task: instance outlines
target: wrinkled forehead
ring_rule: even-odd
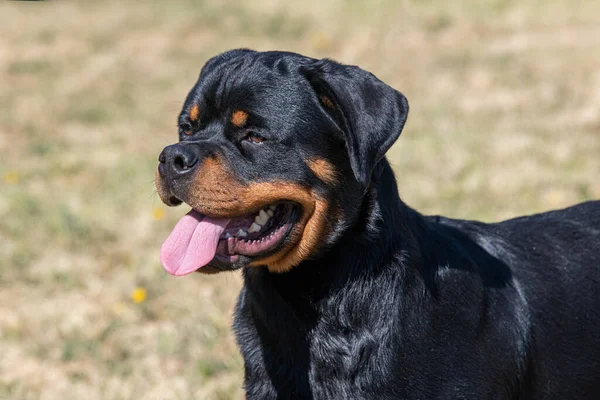
[[[250,114],[257,118],[267,119],[279,124],[289,120],[291,114],[295,113],[304,105],[309,94],[308,86],[297,71],[294,61],[281,58],[259,58],[246,55],[214,64],[208,63],[203,69],[197,82],[187,98],[184,112],[197,104],[199,114],[205,118],[229,114],[237,110],[241,110]]]

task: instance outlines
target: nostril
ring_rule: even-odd
[[[160,160],[159,168],[166,168],[171,174],[180,175],[190,171],[197,163],[199,159],[198,157],[190,147],[178,144],[167,146],[159,156],[159,162]]]
[[[174,157],[173,162],[175,169],[180,170],[188,169],[183,155],[178,155]]]

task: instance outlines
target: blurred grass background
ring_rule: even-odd
[[[159,151],[176,140],[176,115],[205,60],[218,53],[236,47],[288,50],[362,66],[406,94],[412,107],[404,134],[388,155],[396,169],[402,198],[421,212],[492,221],[600,197],[600,2],[544,0],[416,1],[340,1],[304,0],[300,2],[188,0],[128,2],[57,1],[0,3],[0,399],[241,399],[242,365],[230,328],[232,307],[241,283],[238,274],[173,278],[164,273],[157,259],[161,243],[186,208],[166,209],[154,193],[153,177]]]

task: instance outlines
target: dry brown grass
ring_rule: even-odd
[[[152,182],[156,158],[163,146],[175,140],[175,117],[204,60],[228,48],[285,49],[363,66],[405,93],[411,103],[411,114],[403,137],[390,153],[404,200],[423,212],[491,220],[558,207],[600,196],[600,4],[596,2],[543,0],[524,2],[498,0],[466,1],[306,1],[293,2],[193,1],[176,2],[0,2],[0,286],[0,399],[241,399],[242,364],[229,329],[232,306],[240,284],[239,274],[174,278],[166,275],[158,263],[158,249],[174,223],[187,210],[163,208],[155,194]],[[148,297],[137,304],[130,297],[136,287],[145,288]]]

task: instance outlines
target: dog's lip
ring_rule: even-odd
[[[217,252],[212,261],[208,264],[218,269],[236,269],[255,260],[259,260],[280,250],[299,221],[299,215],[301,215],[301,206],[294,203],[284,202],[287,204],[291,204],[288,215],[284,221],[257,239],[259,240],[245,240],[242,238],[231,237],[227,238],[221,238],[217,246]],[[275,237],[270,241],[262,242],[272,235]],[[248,261],[240,263],[238,261]]]
[[[217,253],[213,259],[206,266],[212,267],[218,270],[233,270],[237,269],[241,267],[241,265],[236,265],[240,258],[240,255],[229,255]],[[202,268],[196,272],[204,272]]]
[[[204,216],[216,219],[231,219],[233,220],[252,217],[258,214],[262,210],[264,210],[271,206],[289,205],[296,209],[300,209],[303,207],[296,202],[284,199],[269,203],[262,204],[261,206],[254,206],[251,208],[247,209],[242,213],[234,213],[226,211],[218,212],[209,211],[200,206],[191,204],[186,201],[173,196],[169,199],[176,201],[180,204],[185,204],[198,213]]]
[[[168,200],[169,204],[173,206],[177,206],[183,203],[183,201],[178,198],[174,196],[170,196]]]

